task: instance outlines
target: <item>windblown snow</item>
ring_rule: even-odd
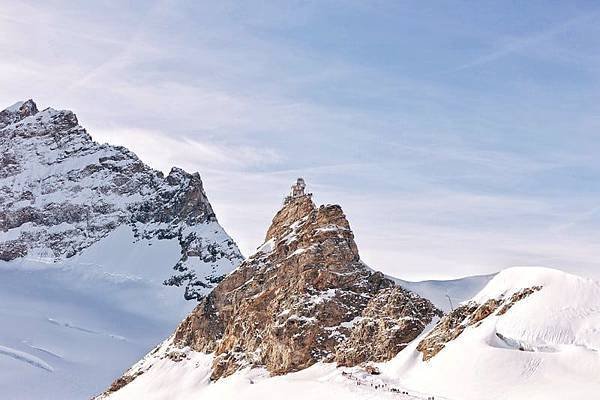
[[[194,307],[194,302],[186,301],[178,288],[163,285],[159,272],[179,257],[180,251],[178,242],[159,240],[135,242],[132,234],[122,227],[78,255],[58,263],[50,263],[28,258],[0,263],[0,350],[11,349],[0,353],[0,398],[11,400],[36,399],[85,399],[100,391],[129,365],[137,360],[164,337],[168,336],[179,320]]]

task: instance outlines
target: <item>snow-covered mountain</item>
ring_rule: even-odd
[[[231,398],[258,399],[284,397],[288,399],[366,399],[453,399],[457,400],[580,399],[596,398],[600,390],[600,283],[556,270],[532,267],[507,269],[498,274],[472,299],[463,303],[402,350],[392,360],[376,363],[360,364],[354,367],[341,367],[335,363],[320,362],[300,371],[276,376],[264,368],[244,368],[227,377],[214,381],[211,376],[216,354],[197,352],[189,347],[178,348],[170,338],[127,372],[140,373],[135,379],[109,395],[107,399],[216,399]]]
[[[173,168],[167,176],[147,166],[127,149],[94,142],[71,111],[59,111],[49,108],[39,112],[34,102],[30,100],[12,106],[0,113],[0,155],[0,205],[0,229],[3,233],[0,249],[0,260],[9,261],[22,257],[56,261],[72,257],[122,227],[129,228],[136,239],[146,240],[154,238],[179,241],[181,248],[181,257],[173,264],[174,270],[170,275],[164,274],[166,283],[185,287],[185,298],[200,298],[242,259],[236,246],[219,225],[204,191],[199,174],[189,174],[178,168]]]
[[[0,112],[0,305],[0,386],[3,399],[75,399],[88,398],[102,389],[103,382],[111,380],[168,334],[179,320],[228,273],[243,260],[236,245],[219,224],[204,191],[200,176],[174,167],[166,177],[146,165],[127,149],[94,142],[72,112],[49,109],[39,111],[33,101],[27,100]]]
[[[219,285],[179,326],[171,336],[117,379],[99,398],[105,400],[134,399],[209,399],[236,398],[253,399],[285,397],[291,399],[368,398],[486,400],[592,398],[600,389],[600,283],[554,270],[542,268],[510,268],[494,276],[473,277],[449,282],[406,282],[387,278],[369,268],[361,262],[347,221],[338,206],[314,206],[309,195],[287,197],[282,209],[277,213],[261,247]],[[474,291],[480,281],[486,286],[464,302],[453,303],[442,318],[430,301],[403,288],[402,284],[430,293],[441,302]]]

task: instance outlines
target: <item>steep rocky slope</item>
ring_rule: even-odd
[[[155,363],[167,359],[174,363],[189,360],[189,351],[212,354],[211,380],[218,380],[246,367],[262,367],[275,375],[301,370],[319,362],[336,362],[346,366],[389,360],[419,335],[431,321],[442,313],[430,302],[398,286],[378,272],[374,272],[362,263],[348,222],[341,208],[336,205],[315,206],[310,195],[300,194],[287,198],[282,209],[275,216],[262,246],[214,289],[179,326],[172,337],[113,384],[107,394],[118,391],[152,368]]]
[[[127,148],[95,143],[71,111],[59,111],[49,108],[39,112],[33,100],[13,105],[0,113],[0,260],[9,261],[24,257],[58,262],[82,252],[120,227],[127,226],[139,240],[161,239],[178,241],[181,248],[181,257],[172,265],[165,265],[164,282],[169,285],[182,286],[187,299],[200,298],[206,293],[243,259],[234,243],[219,225],[204,191],[200,176],[174,167],[166,177],[146,165]]]

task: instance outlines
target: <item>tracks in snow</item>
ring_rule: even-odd
[[[74,325],[68,322],[60,321],[48,317],[47,320],[52,324],[59,326],[64,327],[86,333],[95,335],[106,336],[115,339],[123,341],[127,341],[127,338],[119,335],[98,331],[93,330]]]
[[[28,364],[37,368],[45,370],[49,372],[53,372],[54,368],[49,364],[43,360],[29,353],[21,351],[8,347],[0,345],[0,355],[6,356],[14,359]]]

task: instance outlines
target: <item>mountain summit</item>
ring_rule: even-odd
[[[56,262],[79,254],[121,227],[129,227],[137,240],[176,240],[181,246],[181,256],[177,262],[164,268],[173,268],[172,273],[164,272],[165,284],[183,287],[186,299],[199,299],[243,259],[235,244],[220,226],[205,193],[199,173],[191,174],[174,167],[167,176],[147,166],[127,148],[96,143],[79,124],[74,112],[49,108],[39,111],[32,99],[11,106],[0,113],[0,229],[3,233],[0,242],[0,260],[8,261],[20,258],[34,258]]]
[[[442,315],[431,302],[397,286],[381,273],[372,271],[361,261],[351,228],[340,206],[336,205],[315,206],[310,195],[303,192],[304,182],[299,179],[268,229],[265,243],[214,289],[177,328],[174,335],[112,385],[107,394],[118,391],[164,358],[185,365],[188,351],[212,355],[211,380],[215,381],[247,367],[264,367],[273,375],[302,370],[318,362],[337,362],[343,365],[355,365],[371,361],[388,361],[421,333],[434,317]]]
[[[31,100],[15,104],[0,112],[0,295],[2,326],[0,330],[0,382],[3,398],[33,399],[38,398],[82,399],[96,393],[159,341],[221,280],[243,260],[236,245],[219,224],[199,176],[175,167],[166,175],[149,167],[127,148],[96,143],[70,110],[41,109]]]
[[[24,102],[18,102],[14,104],[6,109],[0,112],[0,129],[8,125],[19,121],[27,117],[32,116],[38,113],[37,105],[33,102],[34,101],[30,99]]]

